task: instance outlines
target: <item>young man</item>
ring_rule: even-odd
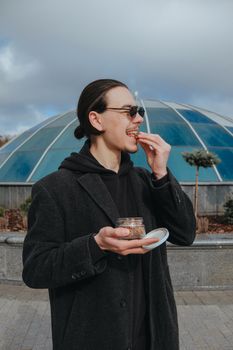
[[[170,232],[169,241],[175,244],[184,245],[191,245],[195,236],[195,219],[191,202],[167,167],[167,162],[171,147],[158,135],[139,132],[144,114],[143,108],[135,106],[135,100],[125,84],[115,80],[103,79],[92,82],[84,89],[79,100],[77,111],[80,124],[75,131],[76,138],[88,137],[80,153],[73,153],[63,161],[58,170],[37,182],[32,189],[32,202],[29,213],[29,229],[24,243],[23,258],[24,265],[23,278],[28,286],[34,288],[48,288],[51,306],[53,349],[58,350],[76,349],[81,350],[131,350],[179,350],[177,316],[175,302],[168,267],[165,243],[151,251],[146,250],[143,246],[155,242],[157,239],[142,239],[126,240],[129,233],[128,229],[115,227],[117,217],[143,217],[147,233],[157,227],[166,227]],[[135,167],[129,157],[129,153],[137,152],[139,144],[143,149],[152,172]]]

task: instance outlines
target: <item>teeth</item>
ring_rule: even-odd
[[[138,136],[139,132],[138,130],[129,130],[128,132],[127,130],[127,135],[130,136]]]

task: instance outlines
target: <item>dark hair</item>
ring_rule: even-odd
[[[125,84],[119,81],[111,79],[100,79],[92,82],[85,87],[80,96],[77,107],[77,115],[80,125],[75,129],[74,134],[77,139],[80,139],[85,136],[89,138],[91,134],[92,135],[99,135],[103,133],[102,131],[98,131],[97,129],[93,127],[89,120],[89,115],[90,111],[95,111],[99,113],[103,113],[106,108],[106,99],[105,97],[107,92],[111,89],[115,87],[122,87],[129,88]]]

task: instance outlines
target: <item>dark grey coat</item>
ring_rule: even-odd
[[[89,240],[92,234],[98,232],[103,226],[114,226],[119,213],[110,195],[98,174],[76,175],[67,169],[61,169],[38,181],[32,188],[32,202],[29,213],[29,230],[25,240],[23,252],[23,280],[31,288],[48,288],[51,306],[53,345],[56,350],[121,350],[132,349],[128,326],[130,322],[127,306],[130,285],[128,273],[124,267],[124,257],[110,252],[97,263],[93,263],[89,247]],[[175,244],[184,245],[191,245],[195,236],[195,220],[191,202],[169,170],[168,176],[169,182],[160,187],[154,187],[149,172],[141,168],[132,168],[129,173],[135,196],[138,212],[144,219],[147,233],[156,227],[167,227],[170,233],[169,241]],[[150,350],[178,350],[178,330],[176,309],[167,261],[166,245],[164,244],[143,256],[143,267],[145,278],[145,289],[150,321],[151,343]]]

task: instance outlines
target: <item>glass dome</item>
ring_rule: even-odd
[[[195,181],[195,168],[187,164],[182,156],[182,152],[191,151],[198,149],[206,149],[216,154],[222,160],[217,166],[205,169],[201,168],[199,178],[200,182],[226,182],[233,181],[233,123],[231,119],[203,109],[188,105],[152,100],[140,100],[141,105],[145,107],[146,114],[140,130],[158,134],[172,146],[168,166],[179,181],[186,183]],[[0,148],[0,183],[33,183],[57,169],[62,160],[72,152],[78,152],[85,141],[74,138],[74,131],[78,123],[74,110],[63,114],[52,117],[24,132]],[[138,152],[130,156],[136,166],[148,167],[144,153],[140,147]]]

